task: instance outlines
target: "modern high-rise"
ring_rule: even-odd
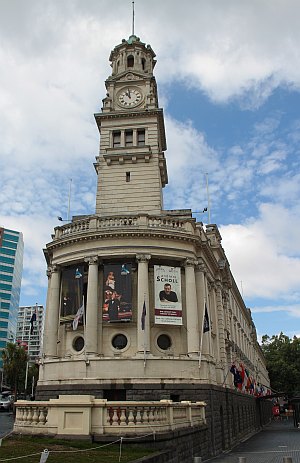
[[[23,346],[26,350],[29,357],[29,363],[36,363],[42,354],[42,344],[44,325],[44,307],[38,304],[30,306],[23,306],[19,307],[17,325],[16,342]]]
[[[7,342],[15,342],[16,332],[18,311],[20,296],[22,272],[23,268],[23,256],[24,246],[22,233],[1,227],[0,228],[0,350],[6,347]],[[2,359],[0,355],[0,368],[2,368]]]

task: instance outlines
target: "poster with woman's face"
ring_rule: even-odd
[[[131,264],[124,263],[122,264],[104,264],[104,287],[102,315],[103,320],[110,323],[117,322],[128,322],[132,320],[132,299],[131,286],[132,268]]]

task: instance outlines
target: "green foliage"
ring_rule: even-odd
[[[26,367],[28,359],[28,356],[24,348],[16,344],[12,343],[7,343],[6,348],[2,352],[3,368],[6,384],[11,388],[15,395],[19,393],[24,391],[25,378],[26,372]]]
[[[285,392],[289,395],[292,395],[300,391],[300,339],[295,336],[292,340],[281,332],[280,335],[273,335],[271,338],[265,334],[262,338],[262,349],[266,358],[267,364],[267,368],[269,373],[271,386],[273,390],[280,392]]]

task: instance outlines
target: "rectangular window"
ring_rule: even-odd
[[[0,289],[6,291],[12,291],[12,285],[3,283],[1,281],[0,285]]]
[[[126,172],[126,182],[130,182],[130,172]]]
[[[121,131],[117,131],[113,132],[113,147],[120,147],[121,145]]]
[[[0,253],[0,262],[4,263],[8,263],[9,264],[14,265],[14,259],[3,256]]]
[[[15,256],[16,251],[14,249],[10,249],[4,248],[2,246],[1,250],[1,254],[9,255],[14,256]]]
[[[13,273],[14,268],[9,266],[1,265],[0,263],[0,272]]]
[[[126,130],[125,133],[125,146],[133,146],[133,130]]]
[[[2,312],[1,310],[0,315],[0,317],[3,318],[4,318],[8,319],[9,317],[9,312]]]
[[[144,146],[145,144],[145,129],[138,129],[137,132],[137,145],[140,146]]]
[[[14,242],[11,242],[5,239],[2,242],[2,246],[5,247],[14,249],[18,249],[17,248],[18,243]]]

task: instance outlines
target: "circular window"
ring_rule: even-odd
[[[169,349],[170,348],[172,344],[171,339],[168,335],[164,334],[161,334],[157,339],[157,344],[160,349],[165,350]]]
[[[82,337],[77,337],[73,342],[73,346],[74,350],[78,352],[82,350],[84,346],[85,342],[84,344],[84,338]]]
[[[128,341],[126,336],[122,334],[118,334],[114,336],[112,340],[112,344],[114,348],[120,350],[124,349],[127,345]]]

